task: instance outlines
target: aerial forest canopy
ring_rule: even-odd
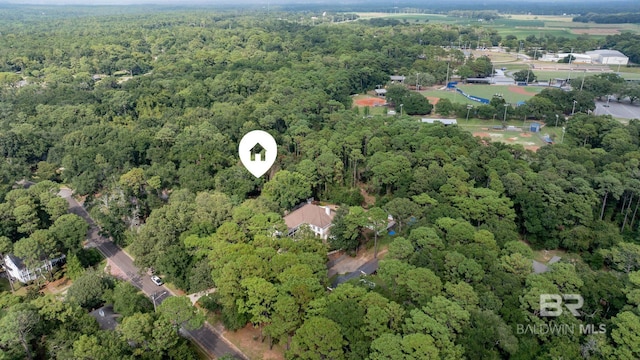
[[[521,146],[483,141],[458,128],[424,123],[410,116],[365,116],[352,106],[352,97],[388,84],[390,75],[429,74],[430,81],[441,86],[454,71],[485,74],[489,60],[466,59],[460,50],[445,48],[455,41],[473,42],[486,37],[495,45],[503,41],[496,32],[478,27],[357,21],[340,24],[297,22],[301,14],[275,13],[269,14],[181,10],[109,15],[39,16],[30,7],[25,14],[0,17],[0,238],[7,247],[32,239],[34,231],[74,228],[51,215],[50,197],[37,191],[10,190],[23,177],[43,184],[64,183],[86,198],[85,204],[107,235],[130,250],[139,266],[154,269],[187,293],[217,287],[206,307],[219,311],[226,328],[239,329],[250,323],[260,328],[260,337],[285,348],[287,358],[377,359],[546,358],[639,358],[640,248],[638,237],[640,193],[640,120],[624,125],[609,117],[578,113],[567,122],[564,142],[530,152]],[[47,358],[68,358],[74,351],[60,332],[48,337],[53,328],[82,326],[86,313],[64,326],[64,312],[47,307],[48,296],[19,303],[0,301],[0,349],[19,359],[33,345]],[[373,290],[357,280],[327,291],[326,250],[340,248],[351,251],[367,245],[363,234],[377,228],[389,213],[396,221],[396,232],[378,269]],[[540,293],[582,295],[589,324],[606,324],[607,333],[554,336],[518,332],[519,324],[578,324],[569,311],[554,319],[538,317]],[[273,236],[287,231],[282,215],[310,197],[341,206],[335,221],[335,237],[326,244],[301,230],[294,239]],[[278,158],[270,174],[258,180],[242,167],[237,157],[238,140],[247,132],[258,129],[270,132],[278,142]],[[169,319],[149,314],[148,303],[127,322],[139,343],[162,347],[163,337],[153,328],[172,329]],[[112,335],[79,338],[83,357],[92,347],[111,352],[102,358],[130,358],[143,351]],[[38,315],[51,321],[20,338],[4,335],[19,315],[36,324]],[[547,91],[526,106],[544,115],[547,104],[574,104],[563,92]],[[533,39],[551,48],[589,47],[598,42],[584,37]],[[564,258],[541,274],[533,274],[532,259],[542,259],[545,249]],[[103,279],[93,280],[103,292],[131,293]],[[67,309],[78,314],[98,300],[89,298]],[[178,359],[185,346],[181,341],[175,350],[156,350]],[[135,332],[134,321],[145,324],[146,333]],[[401,101],[416,95],[398,91]],[[59,246],[73,248],[78,241],[68,241]],[[91,285],[92,280],[84,278],[77,283]]]

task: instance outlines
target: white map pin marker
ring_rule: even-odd
[[[246,134],[241,140],[239,144],[239,156],[242,163],[250,173],[259,178],[267,172],[274,163],[277,157],[277,144],[274,138],[267,132],[259,130],[255,130]]]

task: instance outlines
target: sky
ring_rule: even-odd
[[[143,4],[160,4],[183,5],[196,4],[200,5],[204,4],[215,5],[228,5],[232,2],[228,0],[189,0],[185,1],[175,0],[0,0],[0,4],[27,4],[50,5],[120,5]],[[236,4],[241,3],[254,4],[265,3],[268,1],[273,4],[302,3],[309,3],[344,4],[345,0],[233,0],[232,3]],[[536,0],[539,2],[575,2],[579,1],[591,3],[597,0]],[[381,1],[350,0],[349,3],[354,3],[363,2],[368,3]],[[503,2],[516,2],[516,0],[506,0]],[[500,1],[491,1],[493,3]],[[473,3],[473,0],[468,1]]]

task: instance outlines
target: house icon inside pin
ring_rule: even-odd
[[[256,143],[250,151],[250,161],[253,161],[262,162],[266,160],[266,150],[260,143]]]

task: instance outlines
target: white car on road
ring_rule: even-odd
[[[151,281],[155,284],[159,286],[163,285],[163,283],[162,279],[155,275],[152,275],[151,277]]]

